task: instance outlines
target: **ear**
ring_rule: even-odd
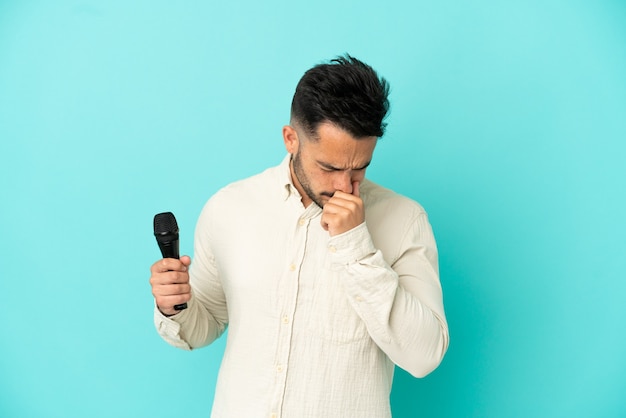
[[[294,155],[297,153],[299,146],[299,140],[298,135],[295,129],[291,125],[287,125],[283,127],[282,132],[283,138],[287,152],[290,154]]]

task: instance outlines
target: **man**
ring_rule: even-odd
[[[387,84],[371,67],[348,55],[308,70],[298,84],[292,104],[290,125],[281,130],[288,155],[280,165],[221,189],[205,205],[196,228],[193,265],[189,257],[159,260],[152,267],[151,284],[156,303],[155,322],[160,335],[170,344],[188,350],[210,344],[229,327],[226,347],[217,383],[212,418],[285,417],[292,418],[321,417],[362,418],[391,416],[389,398],[395,364],[417,377],[430,373],[441,361],[448,347],[448,331],[439,283],[436,244],[425,211],[415,202],[364,179],[378,139],[384,132],[384,119],[389,108]],[[188,301],[188,309],[178,311],[173,307]]]

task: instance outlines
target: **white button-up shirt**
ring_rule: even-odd
[[[438,273],[436,244],[425,211],[417,203],[366,180],[360,186],[360,195],[364,202],[366,222],[348,232],[332,237],[320,226],[321,209],[314,203],[305,208],[292,182],[288,156],[280,165],[248,179],[231,184],[218,192],[207,202],[199,219],[195,235],[194,258],[190,271],[192,297],[186,310],[167,319],[155,308],[155,322],[160,335],[169,343],[179,348],[190,349],[207,345],[220,336],[228,326],[227,343],[219,374],[212,413],[213,418],[306,417],[378,418],[391,416],[389,398],[395,364],[416,376],[424,376],[439,365],[448,347],[448,334]]]

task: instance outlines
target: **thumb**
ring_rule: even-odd
[[[356,197],[360,197],[360,192],[359,185],[360,185],[359,181],[354,181],[352,184],[352,195],[354,195]]]
[[[186,266],[189,266],[191,263],[191,259],[190,257],[185,255],[185,256],[180,257],[180,261]]]

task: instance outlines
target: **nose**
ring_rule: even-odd
[[[342,192],[352,194],[352,179],[350,170],[346,170],[344,171],[338,171],[334,180],[334,185],[335,190],[338,190]]]

